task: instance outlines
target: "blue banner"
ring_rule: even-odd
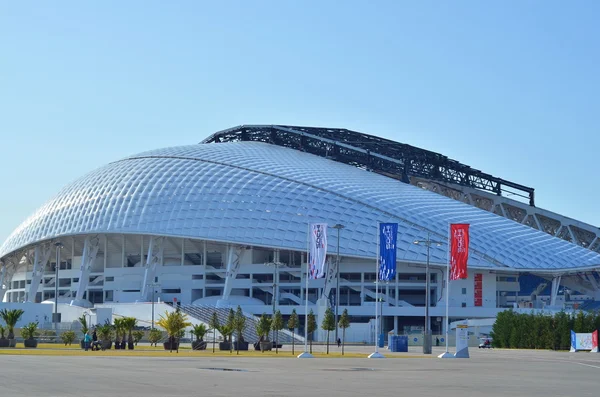
[[[384,281],[389,281],[395,278],[396,270],[396,246],[398,227],[398,223],[379,223],[379,235],[380,239],[379,243],[380,249],[379,256],[380,254],[379,280]]]

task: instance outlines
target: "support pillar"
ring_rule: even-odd
[[[83,296],[88,286],[90,274],[99,249],[99,238],[97,237],[86,237],[83,250],[80,268],[79,279],[79,283],[75,299],[71,301],[71,305],[82,306],[89,306],[89,304],[83,300]]]
[[[221,299],[217,303],[217,307],[229,307],[227,302],[233,288],[233,283],[237,276],[240,266],[240,260],[242,255],[246,248],[241,246],[235,247],[229,244],[228,249],[225,285],[224,284],[223,293]]]
[[[162,237],[151,237],[149,242],[148,253],[145,268],[144,276],[141,288],[141,300],[148,302],[152,300],[152,292],[154,287],[151,288],[150,284],[154,284],[157,266],[160,264],[163,256],[164,238]]]
[[[550,304],[551,306],[555,306],[556,305],[556,301],[560,285],[561,280],[561,276],[559,275],[560,276],[555,276],[552,281],[551,300]]]
[[[27,297],[26,301],[31,302],[35,302],[38,288],[42,279],[45,267],[50,257],[52,245],[48,244],[40,244],[35,247],[33,267],[31,283]],[[57,267],[61,264],[56,264]]]

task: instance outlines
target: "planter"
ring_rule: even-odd
[[[128,342],[127,346],[128,348],[128,350],[134,350],[134,343],[132,342]]]
[[[229,342],[220,342],[219,345],[219,350],[224,351],[230,351],[231,349],[231,343]]]
[[[205,341],[193,341],[192,344],[192,349],[195,350],[206,350],[207,344],[207,342]]]
[[[24,340],[24,347],[27,348],[37,348],[38,344],[38,341],[35,339],[28,339]]]
[[[261,342],[260,343],[260,348],[262,352],[267,351],[271,351],[273,346],[273,343],[269,341],[263,341]]]
[[[103,350],[110,350],[112,346],[112,341],[108,340],[109,341],[101,341],[100,343],[102,351]]]
[[[171,342],[168,341],[163,343],[164,349],[165,350],[178,350],[179,344],[178,342],[173,342],[171,348]]]
[[[5,348],[9,347],[9,340],[7,339],[0,339],[0,348]]]
[[[16,339],[9,339],[8,342],[9,340],[9,346],[7,346],[13,348],[16,347],[17,342]]]
[[[240,342],[236,341],[234,344],[233,350],[238,351],[248,351],[249,347],[249,343],[244,341]]]

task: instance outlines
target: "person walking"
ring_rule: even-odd
[[[85,351],[88,351],[88,349],[92,340],[91,336],[86,332],[85,336],[84,337],[84,347]]]

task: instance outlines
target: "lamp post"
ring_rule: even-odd
[[[335,312],[335,340],[337,343],[338,337],[338,314],[340,293],[339,292],[340,268],[340,232],[345,226],[341,224],[336,224],[332,227],[337,230],[337,246],[336,267],[337,271],[336,278],[336,289]]]
[[[60,251],[63,246],[61,242],[55,242],[56,251],[56,255],[55,276],[55,305],[54,309],[53,322],[55,325],[55,330],[59,329],[58,328],[58,324],[60,321],[58,311],[58,306],[59,284],[59,278],[60,256]]]
[[[154,308],[155,298],[155,288],[161,285],[157,283],[151,283],[145,285],[152,288],[152,301],[151,306],[152,304],[151,312],[152,310],[151,317],[151,327],[152,331],[154,328],[155,312]]]
[[[264,264],[267,266],[274,266],[273,277],[273,284],[272,303],[272,307],[273,319],[276,311],[276,306],[278,298],[278,292],[277,294],[278,284],[278,267],[286,265],[279,261],[279,252],[277,249],[275,257],[273,262],[268,262]],[[275,332],[273,329],[272,334],[272,339],[275,340]]]
[[[440,241],[432,241],[430,237],[429,231],[427,235],[427,240],[415,240],[414,244],[418,245],[421,244],[425,244],[427,248],[426,273],[426,280],[425,307],[425,325],[423,341],[423,354],[431,354],[432,350],[430,322],[429,310],[430,302],[430,274],[429,270],[430,258],[430,250],[431,244],[437,244],[435,245],[440,246],[444,243]]]

